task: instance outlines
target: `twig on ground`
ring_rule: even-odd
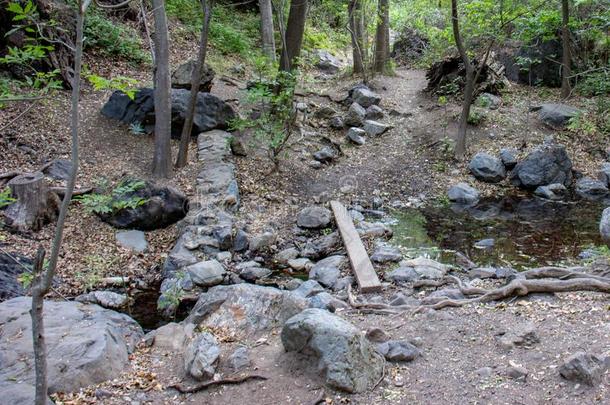
[[[322,389],[317,397],[311,403],[311,405],[318,405],[325,402],[325,399],[326,395],[324,390]]]
[[[268,378],[264,376],[260,375],[247,375],[242,377],[230,378],[208,381],[191,387],[187,387],[179,383],[168,386],[167,388],[171,388],[175,389],[181,393],[193,393],[201,391],[213,386],[220,385],[240,384],[249,380],[267,380]]]

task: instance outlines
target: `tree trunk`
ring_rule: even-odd
[[[570,80],[571,70],[570,40],[569,21],[569,0],[562,0],[562,76],[562,84],[561,95],[563,99],[568,98],[571,92]]]
[[[458,5],[457,0],[452,0],[451,6],[452,20],[452,27],[454,39],[466,71],[466,83],[464,93],[464,100],[462,108],[456,141],[455,156],[459,161],[464,158],[466,150],[466,134],[469,114],[474,92],[475,70],[467,54],[462,40],[459,26]]]
[[[295,61],[300,55],[308,6],[307,0],[291,0],[290,9],[286,28],[285,39],[285,49],[282,53],[280,60],[280,70],[290,72],[294,67]]]
[[[32,231],[36,232],[41,229],[43,225],[54,220],[57,216],[59,205],[59,201],[56,195],[50,192],[44,176],[41,172],[35,172],[17,176],[8,182],[13,197],[17,200],[5,209],[5,219],[7,225],[21,232]]]
[[[169,178],[171,174],[171,84],[169,70],[169,46],[168,31],[164,0],[153,0],[155,31],[154,36],[156,61],[154,77],[155,86],[154,91],[155,127],[155,143],[152,172],[154,176],[162,178]]]
[[[388,49],[389,47],[389,0],[378,0],[378,15],[376,31],[375,58],[374,68],[376,72],[383,73],[386,67],[389,55]]]
[[[197,61],[193,69],[191,76],[191,89],[186,111],[185,121],[182,130],[179,150],[176,165],[177,169],[183,167],[187,164],[188,158],[188,149],[191,138],[195,108],[200,85],[201,77],[205,62],[207,50],[208,36],[209,27],[212,9],[211,0],[201,0],[202,9],[204,16],[200,38],[200,43],[198,52]]]
[[[272,61],[275,61],[275,44],[274,31],[272,7],[271,0],[259,0],[259,6],[261,18],[261,34],[263,54]]]
[[[364,66],[362,54],[362,39],[358,34],[360,31],[359,27],[361,19],[361,14],[360,10],[361,4],[361,0],[350,0],[348,7],[348,14],[350,35],[352,44],[353,64],[353,74],[361,74],[364,70]]]
[[[44,297],[47,292],[41,282],[36,282],[32,289],[32,297],[30,313],[32,320],[32,331],[36,379],[35,384],[35,405],[46,405],[48,397],[47,368],[47,360],[46,345],[44,333],[43,307],[44,303]],[[41,277],[43,268],[45,252],[43,248],[39,248],[33,266],[32,272],[35,277]]]

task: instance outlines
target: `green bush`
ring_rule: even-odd
[[[117,22],[111,20],[99,12],[94,11],[86,18],[85,25],[85,49],[97,48],[102,54],[110,56],[117,56],[128,61],[135,63],[149,62],[150,58],[149,54],[143,50],[139,34],[132,28],[124,24]]]
[[[583,80],[577,84],[576,88],[579,93],[585,96],[598,96],[603,95],[610,94],[610,70],[603,70],[605,71],[596,72],[585,75]]]

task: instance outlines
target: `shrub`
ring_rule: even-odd
[[[108,18],[99,12],[92,11],[85,21],[85,49],[97,48],[102,54],[110,56],[117,56],[125,60],[136,63],[150,62],[150,55],[143,50],[139,34],[133,29],[124,24],[112,21]]]

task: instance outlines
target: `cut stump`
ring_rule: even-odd
[[[21,232],[33,231],[35,232],[41,229],[44,224],[56,219],[59,208],[60,201],[56,194],[50,191],[42,172],[35,172],[20,175],[13,178],[6,184],[11,188],[12,198],[17,200],[7,207],[4,214],[6,224],[12,228]]]
[[[337,225],[347,251],[350,262],[361,292],[363,293],[376,292],[381,290],[381,284],[359,235],[347,210],[342,204],[336,201],[331,201],[331,207],[333,211]]]

